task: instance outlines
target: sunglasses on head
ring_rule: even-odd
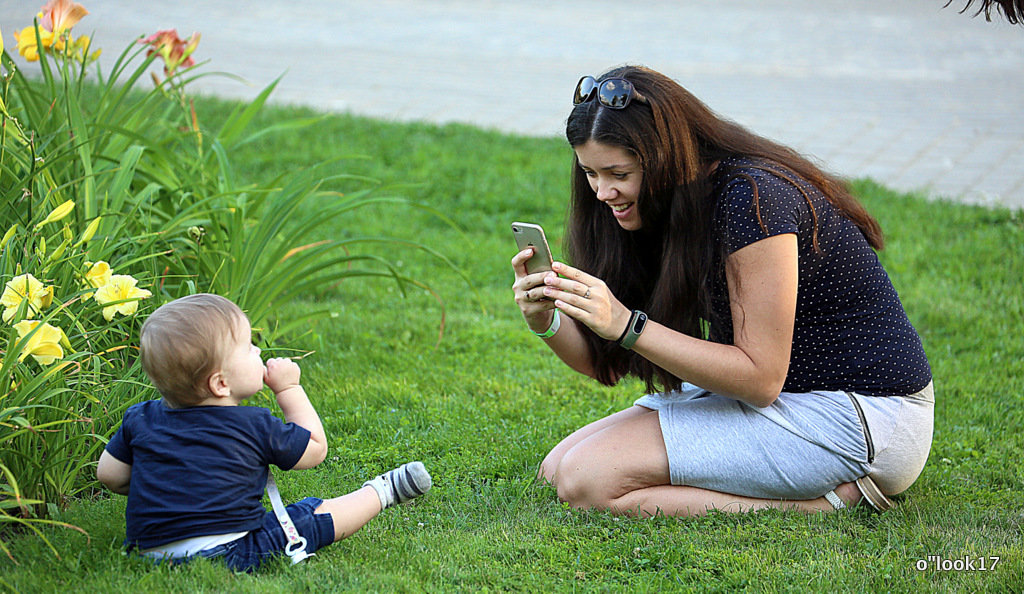
[[[646,100],[635,88],[631,82],[622,78],[609,78],[598,82],[593,76],[584,76],[579,81],[576,87],[573,98],[573,105],[579,105],[592,99],[596,96],[600,104],[611,109],[623,109],[627,107],[633,98],[646,103]]]

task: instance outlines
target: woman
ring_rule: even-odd
[[[524,265],[533,250],[525,250],[513,257],[515,299],[529,327],[569,366],[610,386],[627,374],[643,378],[651,392],[627,409],[579,429],[556,446],[542,462],[539,475],[556,486],[559,497],[577,507],[607,509],[620,514],[700,515],[711,509],[743,512],[774,506],[808,511],[837,509],[865,499],[878,510],[892,505],[888,497],[907,489],[923,468],[931,443],[933,401],[930,369],[919,339],[874,251],[883,247],[879,224],[858,204],[845,185],[793,151],[719,118],[673,80],[645,68],[628,66],[579,81],[566,131],[576,159],[566,251],[572,266],[556,261],[553,272],[528,273]]]

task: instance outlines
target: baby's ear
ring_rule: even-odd
[[[210,375],[207,381],[207,386],[211,394],[217,397],[225,397],[230,396],[231,392],[225,376],[221,370],[218,370]]]

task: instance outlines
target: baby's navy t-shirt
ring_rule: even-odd
[[[271,463],[285,470],[292,468],[302,456],[310,439],[310,431],[292,423],[285,423],[264,408],[251,406],[202,406],[176,409],[168,407],[162,399],[132,405],[125,413],[123,423],[105,448],[111,455],[132,467],[126,515],[126,545],[145,549],[191,537],[247,531],[259,528],[266,512],[261,501]]]
[[[726,256],[761,239],[793,232],[798,238],[799,283],[791,359],[783,391],[845,390],[874,396],[909,395],[922,390],[931,380],[931,371],[918,334],[908,319],[890,279],[859,228],[835,208],[818,189],[792,173],[785,173],[807,193],[807,199],[792,182],[760,167],[783,171],[772,163],[737,157],[722,160],[713,176],[717,206],[715,236],[723,243]],[[731,344],[733,330],[726,283],[721,275],[714,284],[713,307],[718,324],[712,323],[711,340]],[[815,215],[817,219],[817,251],[813,243]],[[755,205],[753,181],[759,198]]]

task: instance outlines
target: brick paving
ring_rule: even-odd
[[[1024,111],[1019,107],[1024,88],[1024,27],[958,14],[965,0],[943,9],[944,0],[877,2],[854,0],[650,0],[641,4],[603,0],[418,0],[260,2],[84,0],[91,13],[75,30],[94,33],[107,66],[133,38],[165,27],[203,34],[196,58],[210,61],[203,69],[240,75],[246,82],[208,76],[193,83],[194,90],[247,99],[283,73],[273,101],[402,121],[463,122],[517,134],[561,136],[573,84],[580,76],[623,63],[642,63],[672,76],[719,113],[820,160],[827,168],[850,177],[871,177],[890,187],[974,203],[1024,208]],[[0,24],[8,50],[13,51],[13,29],[24,27],[43,0],[0,0]]]

